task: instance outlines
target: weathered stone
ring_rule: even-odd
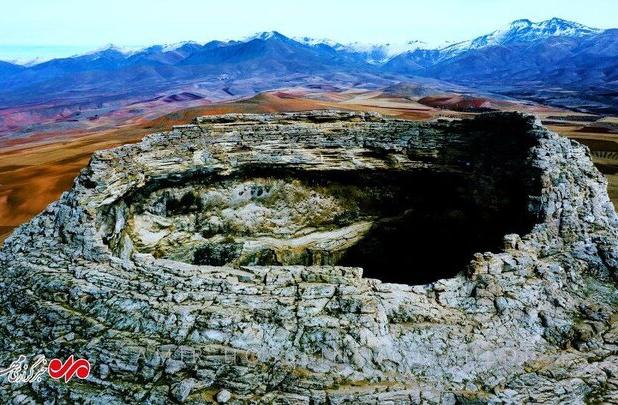
[[[618,218],[607,196],[605,180],[593,166],[586,148],[552,133],[520,114],[489,114],[472,120],[420,123],[386,119],[374,114],[326,111],[269,115],[230,115],[199,118],[196,123],[146,137],[141,143],[96,153],[71,190],[11,236],[0,253],[0,366],[7,366],[21,354],[65,358],[68,353],[90,360],[93,372],[87,381],[65,384],[46,378],[32,385],[1,383],[0,400],[30,402],[55,397],[60,402],[138,403],[232,401],[266,403],[438,403],[609,402],[618,397],[617,305]]]
[[[173,392],[175,399],[181,402],[184,402],[190,394],[192,390],[196,383],[196,379],[190,378],[180,382],[174,389]]]
[[[224,389],[220,391],[219,391],[216,396],[216,399],[218,403],[227,403],[231,398],[231,393],[228,391]]]

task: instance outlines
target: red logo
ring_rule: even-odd
[[[72,354],[64,363],[59,359],[55,358],[49,362],[48,371],[49,376],[54,379],[59,379],[64,377],[65,382],[69,382],[75,374],[80,379],[86,379],[90,373],[90,364],[88,360],[84,359],[79,359],[75,360]]]

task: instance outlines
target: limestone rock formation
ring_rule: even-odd
[[[195,123],[146,137],[142,142],[96,153],[71,190],[7,239],[0,255],[0,367],[6,367],[20,355],[88,359],[92,366],[90,377],[65,383],[46,378],[34,383],[1,383],[2,402],[35,403],[45,401],[91,403],[361,403],[610,402],[618,399],[618,219],[606,191],[606,182],[592,164],[587,148],[545,130],[530,117],[514,113],[486,114],[473,119],[422,123],[388,119],[375,114],[324,111],[267,115],[227,115],[198,118]]]

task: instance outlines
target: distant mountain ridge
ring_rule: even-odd
[[[243,40],[213,41],[203,44],[188,42],[171,45],[157,45],[142,49],[128,51],[111,46],[86,54],[73,57],[56,59],[29,66],[0,62],[0,107],[39,102],[57,98],[102,97],[108,99],[147,96],[178,86],[190,85],[197,89],[225,88],[228,94],[245,94],[300,81],[305,77],[330,82],[342,81],[362,84],[369,76],[374,83],[412,80],[419,77],[433,78],[484,90],[536,100],[548,100],[554,104],[587,108],[606,106],[618,109],[618,29],[602,30],[557,18],[537,23],[522,19],[486,35],[470,40],[431,50],[423,43],[412,41],[402,44],[369,45],[356,43],[344,45],[333,41],[304,38],[293,39],[275,31],[259,33]],[[237,91],[228,90],[241,80],[255,82],[251,88],[244,87]],[[561,89],[548,96],[546,90],[557,86]]]
[[[451,54],[457,51],[479,49],[487,46],[502,45],[517,42],[530,42],[555,36],[568,37],[583,37],[601,33],[604,30],[588,27],[578,23],[558,18],[535,23],[527,19],[516,20],[507,26],[488,34],[473,39],[436,48],[432,48],[422,41],[411,40],[403,43],[392,43],[376,44],[355,42],[344,44],[328,39],[318,39],[309,37],[289,38],[276,31],[259,32],[242,40],[231,40],[225,41],[215,40],[203,44],[193,41],[185,41],[173,44],[154,45],[141,49],[122,48],[112,44],[91,52],[66,58],[57,58],[52,60],[80,58],[91,55],[97,55],[111,51],[115,51],[128,57],[155,49],[165,52],[172,52],[178,49],[190,46],[195,47],[206,46],[213,43],[226,44],[236,44],[242,42],[248,42],[255,39],[264,40],[274,39],[291,40],[309,46],[328,46],[338,51],[363,54],[368,57],[371,62],[376,64],[385,63],[391,58],[410,52],[418,50],[427,51],[435,50]],[[43,61],[29,66],[34,66],[50,61]],[[4,61],[13,65],[20,65],[9,61]]]
[[[517,20],[508,26],[489,34],[441,49],[428,51],[414,51],[401,54],[388,61],[383,67],[384,71],[424,76],[495,90],[526,86],[531,90],[559,86],[570,91],[599,93],[607,104],[618,104],[615,93],[618,88],[618,29],[600,30],[557,18],[537,23],[526,20]]]

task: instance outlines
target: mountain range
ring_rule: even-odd
[[[0,61],[0,108],[46,103],[107,103],[155,97],[174,89],[190,89],[194,97],[216,98],[250,95],[260,91],[302,83],[324,83],[371,87],[385,86],[393,83],[433,79],[487,92],[589,111],[618,112],[618,29],[600,30],[569,21],[554,18],[540,23],[518,20],[503,28],[471,40],[432,49],[414,40],[399,46],[388,44],[379,45],[341,44],[332,41],[303,38],[293,39],[275,31],[261,33],[244,40],[214,41],[203,44],[188,42],[172,46],[158,45],[130,52],[112,46],[87,54],[52,60],[29,66]]]

